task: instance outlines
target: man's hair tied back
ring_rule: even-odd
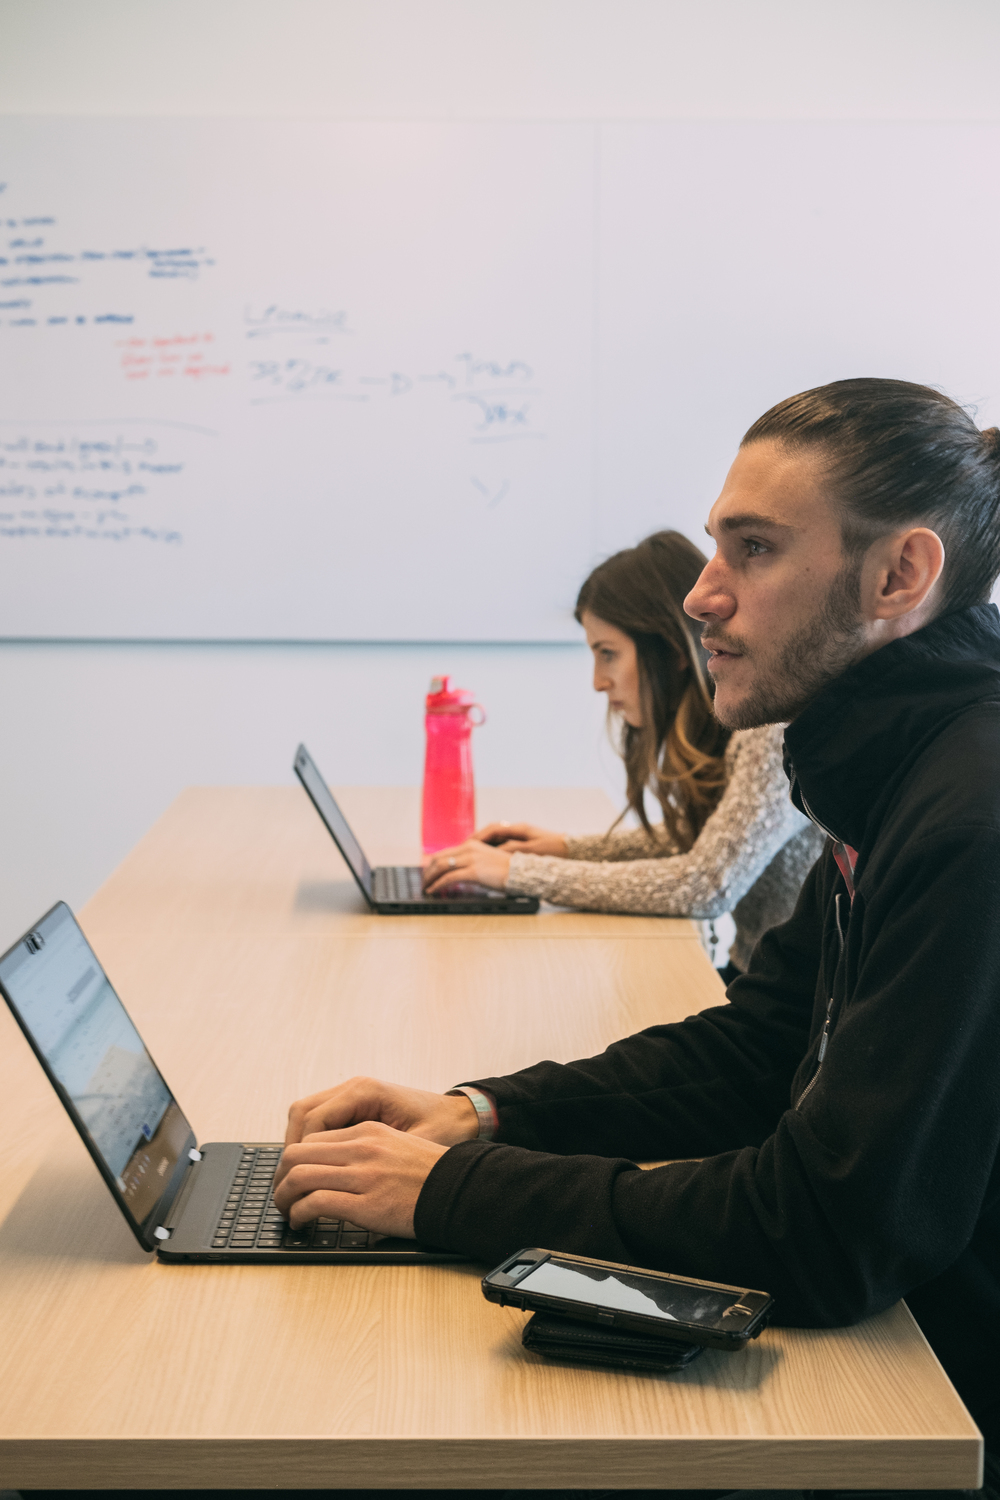
[[[745,434],[741,447],[768,439],[795,450],[814,450],[823,461],[834,499],[841,511],[844,552],[856,560],[881,536],[909,526],[926,525],[939,534],[945,550],[940,613],[987,601],[1000,571],[1000,428],[979,429],[965,408],[934,388],[898,380],[860,378],[835,382],[790,397],[768,410]]]

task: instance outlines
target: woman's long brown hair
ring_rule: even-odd
[[[652,833],[644,803],[645,789],[651,789],[662,807],[666,832],[681,850],[689,850],[721,796],[727,780],[723,756],[731,733],[718,723],[712,710],[712,689],[697,626],[683,613],[682,604],[706,563],[704,555],[685,537],[676,531],[660,531],[630,549],[618,552],[594,569],[579,591],[575,612],[578,622],[586,611],[627,634],[635,643],[638,658],[643,728],[621,724],[620,749],[627,771],[627,809],[633,809],[646,831]]]

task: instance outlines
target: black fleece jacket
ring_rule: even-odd
[[[760,939],[747,973],[730,985],[727,1004],[617,1042],[599,1057],[565,1065],[547,1061],[508,1077],[477,1080],[499,1106],[499,1143],[468,1142],[446,1151],[428,1177],[415,1210],[417,1237],[493,1264],[522,1246],[537,1244],[765,1289],[776,1297],[778,1320],[790,1325],[840,1325],[859,1320],[904,1296],[990,1441],[998,1435],[1000,1307],[1000,622],[992,605],[955,612],[863,659],[826,688],[785,733],[792,797],[831,834],[858,851],[853,905],[830,844],[807,879],[792,918]],[[642,1172],[636,1160],[701,1157]]]

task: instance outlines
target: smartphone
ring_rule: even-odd
[[[527,1248],[507,1258],[481,1281],[484,1296],[492,1302],[730,1351],[740,1350],[766,1327],[774,1299],[767,1293],[684,1277],[538,1248]]]

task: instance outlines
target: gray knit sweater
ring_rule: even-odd
[[[594,910],[713,919],[731,910],[737,931],[729,958],[739,969],[746,969],[753,946],[764,931],[790,917],[804,878],[821,851],[825,836],[792,805],[782,762],[782,726],[771,726],[733,733],[726,750],[727,784],[721,799],[689,852],[680,854],[660,823],[651,838],[643,828],[569,839],[566,858],[514,853],[506,886],[511,893],[536,895],[556,904]]]

